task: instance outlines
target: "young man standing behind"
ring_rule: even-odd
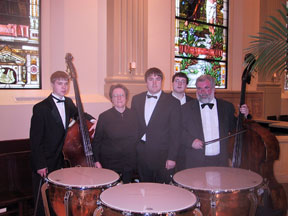
[[[192,100],[193,100],[193,98],[185,94],[185,91],[189,82],[188,78],[186,74],[181,72],[180,72],[173,74],[172,80],[173,90],[171,94],[180,101],[181,105],[182,105]]]

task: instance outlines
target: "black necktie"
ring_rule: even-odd
[[[201,104],[202,110],[207,104],[209,108],[212,109],[214,105],[213,103],[203,103],[205,104]]]
[[[57,100],[57,103],[65,102],[65,100],[63,100],[59,99],[52,95],[53,98]]]
[[[147,97],[148,99],[151,98],[157,99],[157,96],[155,96],[147,94]]]

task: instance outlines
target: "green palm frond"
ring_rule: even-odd
[[[270,15],[270,21],[265,22],[265,26],[262,27],[263,31],[259,32],[256,36],[248,36],[253,39],[250,43],[249,47],[245,49],[246,52],[255,55],[256,61],[253,66],[252,70],[256,68],[262,73],[265,78],[272,77],[274,73],[281,76],[281,75],[285,70],[287,66],[288,56],[287,57],[288,43],[287,39],[288,35],[288,30],[286,26],[288,22],[287,13],[288,15],[288,10],[284,4],[282,4],[283,8],[282,10],[277,10],[280,15],[280,19]]]

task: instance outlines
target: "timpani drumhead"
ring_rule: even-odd
[[[263,181],[262,177],[258,174],[254,172],[247,170],[238,168],[220,167],[199,167],[197,168],[192,168],[180,171],[173,176],[173,181],[183,187],[194,190],[200,190],[214,192],[232,192],[236,190],[243,190],[253,188],[259,186]]]
[[[171,185],[152,183],[132,183],[128,184],[118,185],[114,187],[108,189],[101,193],[100,198],[101,202],[108,207],[112,208],[112,209],[126,212],[141,213],[154,213],[158,214],[162,213],[175,212],[188,209],[192,207],[196,204],[197,199],[195,195],[191,192],[187,190]]]
[[[115,172],[111,170],[107,169],[88,167],[72,167],[70,168],[60,169],[53,172],[48,175],[48,181],[57,185],[79,188],[93,188],[105,186],[114,183],[119,180],[119,175]]]

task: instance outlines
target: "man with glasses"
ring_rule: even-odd
[[[180,101],[181,105],[185,104],[187,102],[191,101],[193,98],[185,94],[185,91],[187,87],[189,81],[187,76],[185,73],[179,72],[177,73],[175,73],[172,78],[172,82],[173,88],[172,95]]]

